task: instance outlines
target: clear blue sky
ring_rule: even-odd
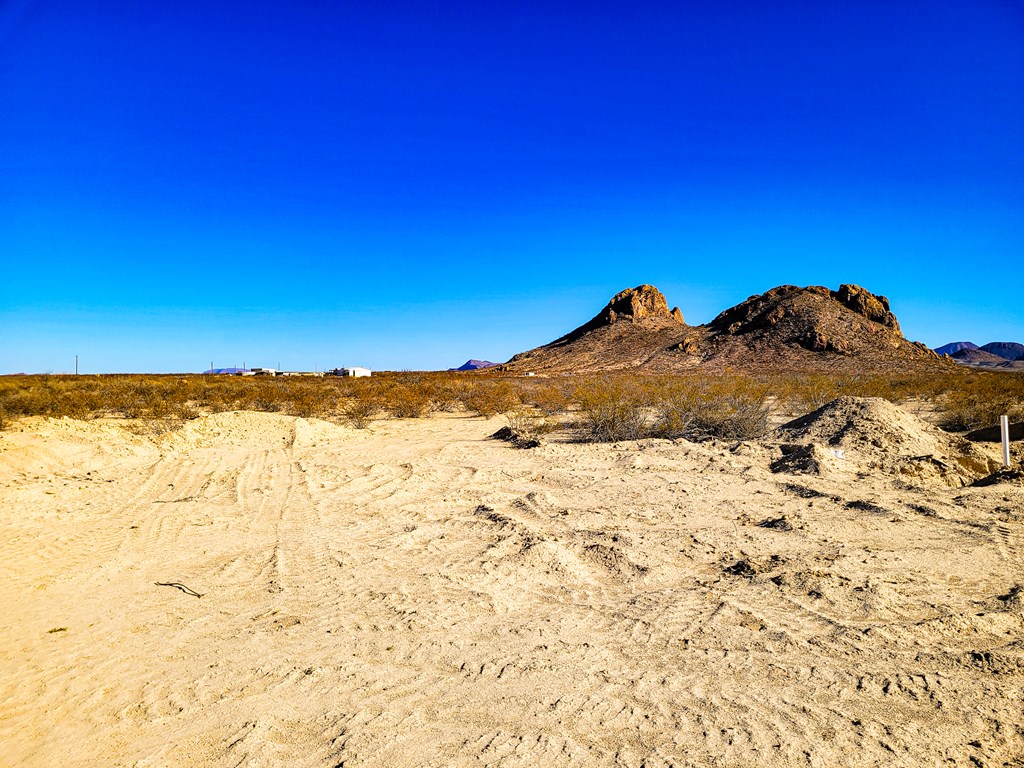
[[[193,371],[238,364],[307,368],[362,364],[378,369],[443,369],[473,357],[498,361],[554,338],[587,320],[620,288],[652,282],[694,323],[773,285],[857,283],[889,297],[907,336],[933,346],[955,340],[1024,340],[1024,4],[1018,0],[794,2],[329,2],[166,2],[0,0],[0,372],[67,371],[79,353],[82,371]]]

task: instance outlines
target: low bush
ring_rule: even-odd
[[[573,396],[573,387],[570,381],[564,380],[560,380],[531,386],[524,390],[523,400],[549,416],[567,412],[572,404]]]
[[[463,403],[468,410],[480,416],[489,418],[500,413],[506,413],[518,409],[522,403],[522,396],[519,388],[506,380],[476,380],[468,387],[463,396]]]
[[[771,411],[767,403],[767,390],[748,380],[709,382],[691,381],[666,386],[656,404],[657,418],[651,429],[652,434],[662,437],[696,439],[711,437],[727,439],[754,439],[764,436],[768,430]]]
[[[954,391],[946,394],[938,399],[939,426],[948,431],[967,431],[997,424],[1001,415],[1008,415],[1013,421],[1024,416],[1024,400],[1007,392]]]
[[[576,423],[582,438],[587,441],[602,442],[613,442],[638,439],[649,436],[648,415],[652,404],[649,390],[639,382],[633,379],[605,377],[588,381],[578,388],[575,397],[579,405],[580,412]]]
[[[421,418],[430,413],[433,407],[432,394],[430,388],[419,381],[412,381],[395,383],[386,390],[384,394],[385,407],[395,418]]]
[[[521,408],[516,410],[505,412],[503,415],[513,433],[527,440],[536,439],[544,435],[549,434],[558,428],[558,424],[549,417],[542,413],[528,408]]]
[[[350,425],[359,429],[366,429],[382,410],[381,402],[376,398],[367,396],[348,399],[341,410],[343,416]]]

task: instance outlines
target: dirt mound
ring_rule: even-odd
[[[169,448],[206,448],[212,446],[250,446],[254,444],[271,444],[288,449],[294,445],[314,445],[319,439],[350,439],[353,433],[350,428],[315,419],[298,418],[284,414],[258,413],[242,411],[232,411],[201,416],[184,424],[180,429],[163,437],[162,446]]]
[[[0,433],[0,483],[21,475],[41,475],[62,472],[64,467],[71,464],[88,465],[96,471],[111,469],[140,457],[154,459],[159,453],[149,436],[136,434],[119,421],[102,420],[84,421],[68,418],[30,417],[21,420],[15,427]]]
[[[802,453],[815,458],[804,466],[794,461],[780,464],[776,471],[800,470],[818,473],[839,469],[861,472],[880,471],[896,474],[910,482],[924,483],[937,482],[954,487],[966,485],[998,469],[998,462],[986,452],[961,437],[948,434],[881,398],[840,397],[811,413],[781,426],[775,434],[786,443],[785,453],[798,459]],[[795,449],[793,443],[814,448]],[[827,464],[820,461],[822,455],[828,458]]]

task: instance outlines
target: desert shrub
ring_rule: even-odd
[[[1014,419],[1024,416],[1024,401],[1008,392],[992,391],[954,391],[940,398],[937,404],[939,412],[939,426],[949,431],[966,431],[997,424],[1001,415],[1007,415]]]
[[[307,386],[293,391],[287,405],[288,414],[304,417],[323,417],[331,415],[336,412],[338,403],[338,395],[336,391],[328,388],[313,386]]]
[[[191,402],[187,401],[173,404],[171,411],[171,417],[182,420],[190,420],[198,418],[201,414],[198,408]]]
[[[521,406],[522,400],[519,390],[506,380],[481,380],[473,383],[465,392],[463,398],[463,403],[468,410],[486,418],[502,413],[514,411]]]
[[[502,414],[512,432],[524,439],[534,439],[552,432],[559,427],[557,423],[543,413],[527,408],[519,408]]]
[[[364,395],[363,397],[351,398],[347,400],[342,408],[342,414],[348,423],[354,427],[361,429],[366,429],[382,409],[381,402],[377,398]]]
[[[875,375],[870,376],[855,376],[841,381],[841,394],[856,397],[877,397],[896,402],[905,399],[908,394],[905,384],[898,387],[896,379]]]
[[[433,410],[446,413],[457,411],[462,407],[465,394],[465,387],[462,382],[451,377],[442,375],[431,380],[429,384],[430,394],[433,405]]]
[[[240,410],[253,410],[263,412],[279,412],[291,407],[296,399],[303,399],[295,395],[297,387],[294,382],[283,380],[249,379],[242,382],[247,386],[239,389],[237,396],[232,398],[234,408]]]
[[[568,381],[546,383],[530,387],[524,394],[524,401],[529,403],[544,413],[550,416],[568,411],[572,402],[573,391],[572,386]]]
[[[814,411],[839,397],[842,391],[842,383],[834,378],[823,376],[810,376],[801,381],[782,381],[773,383],[772,389],[782,401],[786,402],[795,413],[802,414]]]
[[[693,381],[675,383],[664,388],[656,404],[657,417],[651,431],[659,437],[696,439],[715,437],[727,439],[754,439],[767,434],[770,415],[766,389],[748,380],[721,380],[717,382]]]
[[[584,382],[577,391],[575,398],[581,410],[576,423],[582,440],[597,442],[610,442],[639,439],[648,435],[648,414],[651,404],[651,392],[636,381],[622,378],[605,377]]]
[[[384,401],[387,409],[395,418],[420,418],[426,416],[432,409],[432,395],[430,387],[419,381],[412,380],[395,383],[384,392]]]
[[[152,400],[153,394],[142,380],[133,377],[112,381],[107,389],[106,400],[110,410],[126,418],[141,418],[146,415],[157,416],[152,410]]]

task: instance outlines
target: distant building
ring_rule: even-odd
[[[371,370],[364,367],[347,367],[345,368],[337,368],[328,372],[329,375],[349,377],[371,377]]]

